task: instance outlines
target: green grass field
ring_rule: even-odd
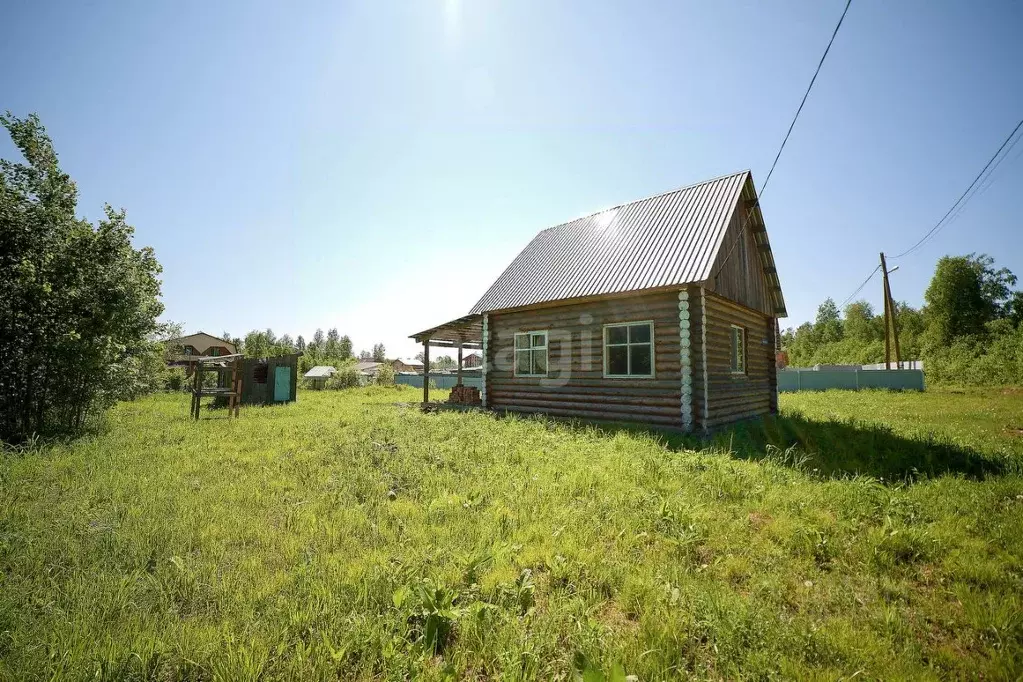
[[[167,394],[116,407],[105,432],[76,443],[0,454],[0,679],[187,680],[570,679],[731,679],[1020,679],[1023,666],[1023,394],[991,392],[910,394],[840,393],[784,395],[782,417],[719,434],[709,443],[637,430],[462,413],[425,414],[393,404],[417,399],[413,389],[368,388],[345,392],[302,392],[294,406],[243,409],[241,419],[187,420],[187,397]]]

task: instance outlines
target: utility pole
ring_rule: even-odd
[[[898,266],[891,271],[887,270],[885,255],[881,251],[880,256],[881,269],[883,274],[884,302],[885,328],[885,359],[886,369],[891,369],[891,340],[894,339],[896,369],[900,367],[900,352],[897,328],[895,305],[891,295],[889,279],[889,273],[897,270]]]

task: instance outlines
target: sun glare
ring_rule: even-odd
[[[444,27],[446,37],[452,39],[457,37],[460,29],[461,9],[461,0],[443,0]]]

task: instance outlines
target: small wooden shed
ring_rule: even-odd
[[[307,380],[309,387],[315,390],[323,390],[328,379],[337,373],[337,368],[329,366],[314,366],[302,376]]]
[[[785,302],[751,173],[744,171],[622,205],[543,230],[529,243],[466,316],[412,335],[423,347],[429,376],[429,346],[481,349],[483,372],[481,405],[508,412],[542,412],[558,416],[641,422],[693,432],[777,411],[777,319],[786,316]],[[428,382],[424,382],[424,402],[428,401]]]
[[[269,405],[296,401],[297,395],[298,371],[298,358],[304,354],[300,352],[286,355],[266,358],[244,358],[241,363],[242,386],[241,391],[241,405]],[[230,371],[221,371],[218,380],[218,386],[228,386],[230,381]]]

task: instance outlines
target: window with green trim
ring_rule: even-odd
[[[732,325],[731,330],[730,359],[730,369],[733,374],[746,374],[746,331],[743,327]]]
[[[653,321],[643,321],[604,326],[604,376],[611,378],[624,378],[628,377],[649,378],[654,376],[654,356]]]
[[[531,332],[516,333],[514,337],[514,376],[531,376],[546,377],[548,372],[548,358],[547,331],[529,331]]]

